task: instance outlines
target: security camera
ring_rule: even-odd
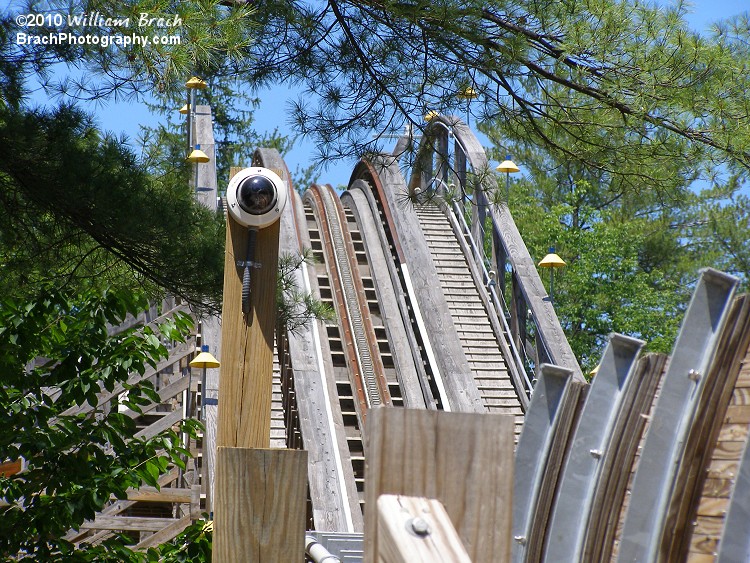
[[[227,191],[227,200],[229,211],[237,222],[252,229],[262,229],[272,224],[279,219],[287,202],[287,191],[281,178],[274,171],[260,167],[250,167],[242,170],[231,179]]]

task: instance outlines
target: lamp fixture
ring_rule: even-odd
[[[200,149],[200,145],[195,145],[195,148],[190,154],[187,158],[188,161],[192,163],[206,163],[210,161],[210,159],[208,155]]]
[[[207,88],[207,83],[199,77],[193,76],[186,82],[185,86],[189,89],[198,89],[202,90]]]
[[[555,247],[550,247],[549,252],[538,264],[539,267],[550,269],[550,289],[549,291],[550,301],[553,305],[553,291],[554,271],[556,268],[560,268],[566,266],[565,262],[559,255],[555,253]]]
[[[204,344],[201,348],[201,352],[190,362],[190,366],[194,368],[216,368],[220,367],[220,363],[209,351],[209,346]]]

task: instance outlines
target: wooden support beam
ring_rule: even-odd
[[[513,481],[514,417],[490,414],[453,413],[404,409],[379,408],[372,411],[368,420],[365,519],[365,561],[375,561],[375,547],[380,542],[376,500],[383,494],[392,494],[434,498],[442,502],[472,561],[479,563],[510,560],[511,550],[511,510]]]
[[[453,563],[472,563],[445,509],[440,501],[427,498],[390,495],[381,495],[377,502],[379,532],[376,559],[376,563],[412,563],[418,561],[449,561]]]
[[[237,260],[245,262],[248,239],[248,228],[240,224],[228,212],[226,222],[226,240],[222,319],[222,352],[219,385],[218,424],[216,446],[258,448],[268,448],[270,444],[270,431],[276,284],[279,246],[279,222],[257,231],[255,261],[262,266],[252,269],[251,294],[251,312],[244,316],[242,309],[242,268],[237,266]]]
[[[268,563],[283,563],[302,560],[304,549],[307,459],[307,452],[299,450],[233,448],[219,447],[217,455],[217,467],[214,520],[213,559],[216,563],[231,563],[248,561]]]

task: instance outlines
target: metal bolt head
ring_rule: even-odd
[[[426,536],[430,534],[430,527],[427,521],[419,517],[415,517],[410,520],[407,524],[416,535],[421,536]]]

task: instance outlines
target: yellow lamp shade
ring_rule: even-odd
[[[190,154],[187,158],[188,161],[194,163],[205,163],[211,161],[207,154],[198,148],[195,148]]]
[[[430,121],[435,118],[439,116],[439,113],[433,110],[428,110],[424,117],[425,121]]]
[[[516,173],[520,171],[516,164],[510,159],[510,155],[507,155],[505,160],[495,169],[499,172],[508,173]]]
[[[188,104],[184,104],[178,111],[182,114],[186,114],[189,113],[189,106]]]
[[[554,247],[551,247],[549,252],[538,264],[539,267],[548,268],[558,268],[566,266],[565,262],[560,256],[555,253]]]
[[[194,368],[216,368],[220,367],[220,363],[210,352],[206,351],[202,351],[190,362],[190,366]]]
[[[462,88],[458,95],[458,99],[474,99],[478,97],[476,90],[471,87]]]
[[[207,87],[207,83],[203,80],[197,77],[193,76],[185,84],[186,88],[191,89],[198,89],[202,90]]]

